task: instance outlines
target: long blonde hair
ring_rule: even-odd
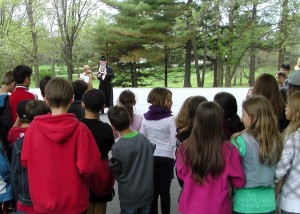
[[[286,137],[293,132],[295,132],[300,126],[300,104],[299,106],[300,100],[300,91],[296,91],[288,97],[288,105],[290,109],[291,117],[290,122],[286,129],[284,131],[284,136]]]
[[[250,127],[239,133],[233,135],[234,141],[238,135],[243,134],[241,133],[246,132],[250,134],[259,141],[260,145],[259,158],[262,164],[266,163],[270,166],[279,161],[280,159],[283,147],[283,143],[282,136],[278,130],[278,124],[276,116],[270,102],[264,96],[258,95],[254,95],[243,102],[242,106],[244,110],[250,116],[251,120]],[[275,156],[273,155],[275,150]],[[276,159],[273,158],[276,157]]]

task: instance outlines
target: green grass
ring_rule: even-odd
[[[169,71],[168,76],[168,87],[171,88],[182,88],[184,84],[184,68],[175,68],[171,71]],[[149,84],[148,88],[155,87],[163,87],[164,85],[164,75],[162,71],[160,70],[160,74],[159,78],[150,76],[144,79],[143,81],[148,84]],[[213,85],[213,71],[210,70],[206,73],[205,78],[204,87],[212,87]],[[64,78],[67,78],[67,71],[65,66],[60,66],[56,65],[55,68],[57,77],[58,76],[60,76]],[[232,83],[231,86],[234,87],[249,87],[248,85],[248,81],[249,80],[244,77],[242,79],[242,85],[240,85],[240,78],[237,78],[236,82],[236,86],[234,86],[233,81],[232,79]],[[257,70],[255,75],[256,77],[260,74],[265,72],[268,73],[274,74],[274,69],[261,68]],[[197,83],[195,70],[192,70],[191,77],[191,86],[193,87],[197,87]],[[46,71],[50,70],[50,65],[40,65],[40,71]],[[99,80],[94,80],[93,83],[94,88],[98,88],[99,84]],[[77,80],[77,74],[73,74],[73,80]],[[31,85],[31,87],[35,87],[35,83],[33,78]],[[225,86],[225,79],[223,82],[223,86]],[[154,70],[153,70],[153,72],[158,72]]]

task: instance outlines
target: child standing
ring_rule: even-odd
[[[135,95],[132,91],[128,90],[125,90],[121,92],[118,99],[119,105],[124,106],[128,112],[131,119],[131,121],[130,128],[135,131],[140,131],[142,120],[143,119],[142,115],[141,115],[134,113],[134,107],[136,104],[136,100]]]
[[[26,132],[30,122],[26,114],[26,111],[25,111],[27,103],[31,101],[29,100],[23,100],[19,102],[17,106],[17,114],[18,116],[13,127],[10,130],[8,134],[8,139],[11,145],[13,145],[15,141],[19,138],[23,137],[25,135],[25,131]]]
[[[0,191],[0,201],[1,205],[0,210],[1,214],[7,214],[8,207],[11,199],[13,199],[13,195],[12,188],[10,180],[11,173],[11,169],[7,156],[3,147],[3,145],[1,141],[0,144]]]
[[[22,149],[21,158],[21,162],[23,166],[27,167],[30,195],[35,211],[43,213],[85,213],[89,206],[89,186],[94,184],[89,182],[91,177],[98,174],[101,170],[100,163],[101,156],[93,136],[89,129],[72,114],[67,113],[69,107],[73,99],[73,89],[71,83],[64,79],[60,78],[53,78],[47,84],[45,88],[46,103],[50,106],[52,112],[46,115],[36,116],[27,130]],[[96,192],[101,190],[92,189]]]
[[[11,165],[12,169],[11,182],[14,194],[14,197],[17,202],[17,213],[37,213],[33,208],[31,199],[30,197],[28,179],[28,173],[26,168],[21,165],[21,154],[24,137],[23,135],[13,143],[12,150],[12,163]],[[37,100],[33,100],[26,103],[25,110],[27,121],[28,119],[28,124],[33,120],[35,116],[40,115],[44,115],[50,112],[50,109],[44,101]],[[23,102],[22,100],[19,104]]]
[[[196,110],[198,106],[198,105],[207,100],[205,97],[201,96],[194,96],[187,98],[184,102],[175,120],[177,129],[177,145],[175,146],[179,147],[181,143],[185,141],[190,135],[195,121]]]
[[[144,135],[130,129],[130,118],[127,110],[123,107],[114,106],[109,108],[108,113],[108,117],[113,128],[117,130],[122,137],[112,146],[112,157],[110,160],[110,166],[118,182],[118,187],[121,210],[121,214],[138,213],[143,213],[147,214],[150,213],[150,209],[153,198],[153,154],[155,147]]]
[[[238,149],[242,157],[243,168],[246,180],[245,188],[237,189],[235,191],[233,202],[233,209],[234,213],[275,213],[276,208],[274,187],[275,165],[279,160],[281,155],[283,145],[282,142],[281,135],[278,129],[277,120],[276,116],[270,103],[265,97],[258,95],[254,95],[242,103],[242,120],[245,128],[242,132],[238,133],[233,136],[232,142]]]
[[[223,133],[225,138],[225,140],[230,140],[232,134],[242,131],[244,128],[240,118],[237,114],[237,102],[235,97],[231,94],[227,92],[218,92],[214,97],[214,102],[218,103],[223,109],[224,111],[224,116],[222,126]]]
[[[205,101],[199,105],[196,111],[195,125],[190,136],[179,148],[179,152],[177,153],[176,166],[178,177],[183,180],[184,186],[179,201],[178,210],[182,213],[204,213],[218,214],[216,213],[229,214],[232,212],[232,208],[231,199],[229,193],[231,183],[233,187],[240,188],[244,185],[245,181],[244,175],[241,163],[241,159],[238,150],[231,144],[223,140],[222,128],[223,112],[221,107],[217,104],[213,102],[209,102]]]
[[[37,95],[30,92],[28,92],[31,82],[32,70],[29,66],[25,65],[19,65],[14,68],[13,73],[14,78],[16,82],[16,88],[12,93],[10,96],[10,102],[11,114],[12,122],[14,123],[17,117],[16,108],[17,110],[17,104],[22,100],[31,100],[38,99]]]
[[[149,111],[144,114],[140,132],[144,134],[152,143],[156,145],[156,149],[154,153],[154,174],[153,178],[154,188],[154,199],[151,208],[151,213],[158,213],[158,198],[160,195],[162,214],[170,214],[170,192],[171,182],[174,176],[175,155],[176,141],[176,133],[175,118],[172,114],[171,110],[172,104],[172,92],[166,88],[156,87],[150,91],[147,98],[147,102],[151,104]]]
[[[202,96],[191,96],[186,99],[183,104],[177,116],[175,121],[176,123],[177,133],[176,138],[177,136],[176,148],[177,146],[176,154],[177,154],[179,146],[186,140],[190,137],[191,132],[194,125],[197,106],[208,99]],[[183,181],[177,177],[180,186],[183,187]]]
[[[111,149],[112,145],[114,144],[114,140],[113,131],[110,125],[99,120],[99,115],[100,111],[104,109],[104,96],[103,92],[97,89],[90,89],[83,95],[82,102],[82,106],[85,111],[85,117],[81,120],[91,131],[94,137],[97,144],[98,148],[101,153],[101,159],[106,166],[107,171],[108,169],[108,154]],[[111,191],[104,196],[99,196],[95,194],[91,189],[90,191],[90,206],[87,214],[105,214],[106,210],[107,202],[113,200],[113,195],[112,190],[114,182],[114,178],[111,174],[110,179],[111,177],[110,187],[106,187]]]
[[[281,192],[279,206],[281,210],[281,214],[296,213],[300,213],[300,153],[300,108],[299,104],[300,100],[300,92],[296,92],[288,97],[288,102],[285,113],[287,119],[291,121],[288,126],[284,132],[285,139],[285,143],[282,154],[281,158],[276,167],[276,171],[275,182],[277,183],[276,187],[276,191],[277,195]]]
[[[11,117],[11,113],[9,101],[9,93],[13,92],[15,88],[15,80],[12,71],[7,71],[4,75],[2,79],[2,85],[0,91],[0,139],[3,144],[4,148],[9,160],[10,160],[11,153],[11,149],[10,144],[7,138],[9,130],[10,130],[13,125]]]
[[[84,116],[84,110],[81,105],[82,101],[82,97],[84,93],[88,90],[88,84],[81,80],[75,80],[77,81],[73,81],[72,83],[74,94],[74,99],[68,111],[68,113],[74,113],[77,119],[81,120]]]

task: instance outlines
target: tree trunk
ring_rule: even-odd
[[[256,59],[256,53],[255,42],[253,37],[253,33],[252,32],[251,36],[251,40],[250,55],[250,66],[249,81],[249,85],[250,87],[254,86],[255,81],[255,77]],[[257,3],[255,2],[253,3],[252,16],[252,29],[251,31],[253,32],[255,27],[256,26],[257,10]]]
[[[164,83],[165,87],[168,87],[168,50],[166,45],[165,47],[165,53],[164,68]]]
[[[73,77],[73,71],[74,67],[73,69],[72,56],[73,58],[72,50],[72,46],[71,46],[67,44],[66,46],[68,46],[64,49],[65,51],[65,60],[67,67],[67,76],[69,81],[72,81]]]
[[[195,65],[196,75],[197,83],[197,87],[201,87],[201,80],[200,76],[199,65],[198,60],[199,62],[198,55],[196,42],[196,38],[194,37],[193,36],[192,43],[193,50],[194,56]]]
[[[35,77],[35,87],[39,87],[39,65],[38,52],[37,33],[35,28],[35,24],[33,16],[32,0],[27,0],[29,1],[25,1],[26,5],[26,9],[30,26],[31,33],[32,39],[32,43],[33,47],[32,52],[32,60],[34,69]]]
[[[51,65],[52,77],[55,77],[56,76],[55,69],[55,64],[52,57],[51,58]]]
[[[279,28],[280,26],[279,33],[279,48],[278,65],[278,70],[280,67],[280,65],[284,63],[285,59],[285,55],[286,47],[285,42],[287,38],[289,33],[288,30],[288,26],[287,22],[288,16],[288,0],[283,0],[282,7],[282,11],[280,23]]]
[[[185,68],[184,83],[184,87],[191,87],[191,83],[190,79],[191,75],[191,57],[192,43],[190,39],[186,42],[186,46],[185,63]]]
[[[137,62],[133,61],[132,66],[132,87],[138,87],[137,76],[137,67],[136,69],[137,65],[136,67],[136,63]]]
[[[217,54],[216,59],[217,75],[217,85],[214,87],[223,87],[223,83],[224,71],[223,64],[224,66],[223,60],[219,52],[218,54],[217,52],[218,56]]]
[[[225,67],[226,65],[225,76],[225,87],[231,87],[231,77],[230,72],[231,68],[229,63],[227,59],[225,63],[226,63]]]

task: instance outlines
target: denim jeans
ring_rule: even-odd
[[[154,199],[152,203],[151,210],[151,214],[158,214],[158,199],[160,196],[161,206],[161,213],[164,214],[170,214],[170,207],[171,199],[170,194],[171,182],[174,177],[174,170],[175,160],[171,158],[155,156],[154,159],[154,173],[153,177],[154,191]]]
[[[121,209],[121,214],[150,214],[151,204],[147,204],[149,205],[146,205],[142,207],[140,207],[136,209]]]

